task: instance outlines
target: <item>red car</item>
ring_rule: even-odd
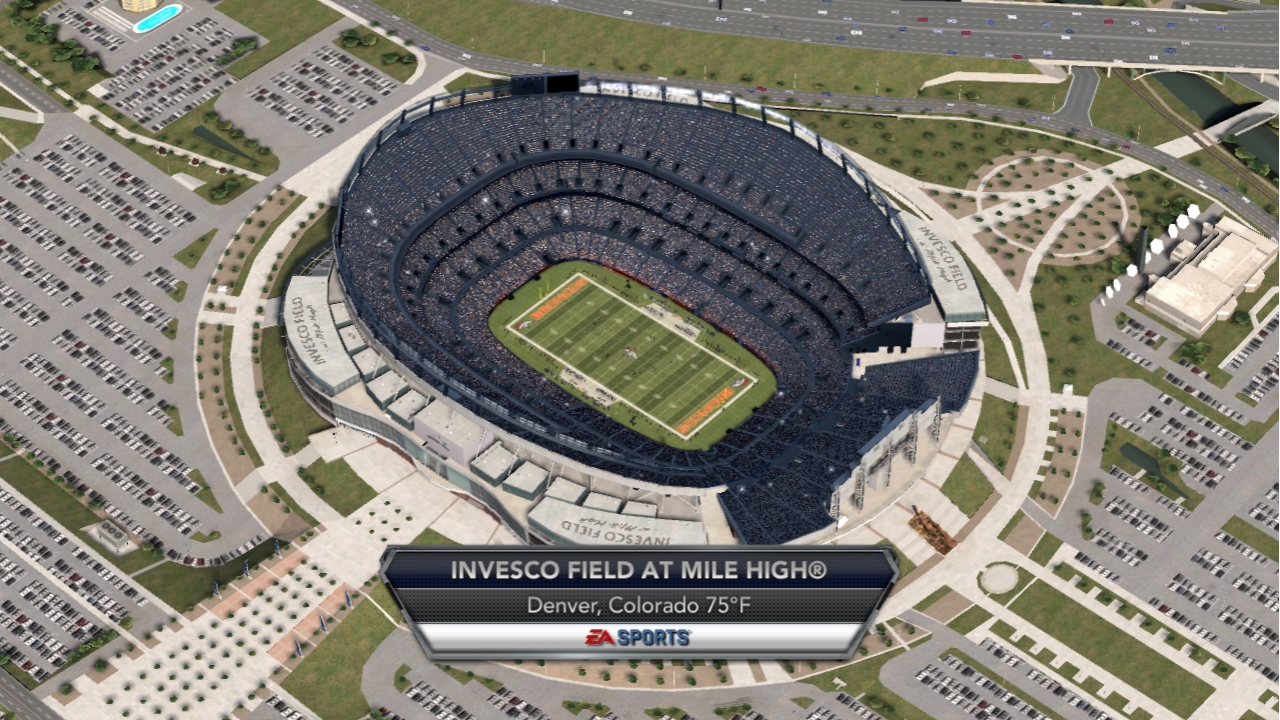
[[[1018,54],[1013,54],[1015,55],[1011,55],[1012,59],[1019,60],[1023,59],[1023,56]]]
[[[759,86],[755,89],[760,92],[767,92],[769,88]]]
[[[1103,23],[1109,25],[1114,24],[1114,20],[1112,19],[1104,19]]]
[[[926,17],[918,17],[916,22],[928,22],[928,18]]]
[[[963,36],[969,36],[971,35],[971,31],[967,30],[963,30],[959,33]]]

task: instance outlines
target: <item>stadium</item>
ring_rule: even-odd
[[[329,275],[292,277],[281,309],[295,378],[314,407],[337,422],[374,434],[495,516],[525,542],[746,543],[812,542],[830,536],[845,514],[861,513],[868,488],[885,490],[895,457],[914,467],[925,443],[935,452],[945,424],[966,405],[979,369],[975,323],[985,318],[972,278],[958,301],[885,198],[840,149],[772,110],[726,95],[592,80],[579,89],[577,76],[516,78],[512,87],[439,97],[405,111],[369,143],[342,189]]]

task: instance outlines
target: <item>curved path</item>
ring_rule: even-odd
[[[872,49],[962,56],[1044,60],[1058,64],[1093,63],[1209,68],[1275,70],[1276,12],[1265,10],[1236,12],[1226,15],[1196,16],[1185,11],[1106,7],[989,3],[970,3],[942,6],[932,2],[874,2],[839,0],[817,4],[809,0],[720,0],[716,6],[702,0],[637,0],[623,5],[612,0],[528,0],[536,4],[551,5],[634,21],[702,31]]]
[[[1116,148],[1154,167],[1166,167],[1166,172],[1189,189],[1218,198],[1228,207],[1257,227],[1275,228],[1274,218],[1236,191],[1222,185],[1217,179],[1169,154],[1095,127],[1078,125],[1067,119],[1023,110],[962,101],[951,102],[919,98],[896,99],[814,92],[798,90],[784,95],[800,104],[840,107],[844,106],[873,109],[878,112],[933,112],[968,115],[985,119],[997,117],[1010,122],[1022,122],[1059,134],[1075,132],[1080,140]],[[427,46],[432,54],[487,72],[514,74],[560,71],[580,71],[585,75],[596,71],[560,66],[543,66],[529,62],[472,52],[435,36],[367,0],[354,0],[348,3],[352,13],[395,31],[402,37]],[[743,86],[681,78],[675,85],[696,89],[743,94]],[[629,73],[610,73],[606,79],[642,83],[660,82],[656,77]],[[1020,13],[1030,6],[1021,4],[1017,6]]]

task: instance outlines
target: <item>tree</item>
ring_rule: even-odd
[[[209,112],[204,115],[204,122],[210,124],[216,123],[220,120],[220,116],[215,112]]]
[[[382,55],[382,60],[383,64],[390,64],[398,62],[400,60],[400,56],[396,53],[392,52],[390,53],[386,53]]]
[[[92,70],[100,66],[101,62],[99,58],[90,56],[81,56],[72,60],[72,69],[77,72],[82,72]]]
[[[1233,320],[1236,324],[1248,327],[1252,326],[1252,321],[1248,312],[1242,311],[1236,311],[1233,316]]]
[[[349,48],[354,47],[360,43],[360,38],[353,36],[344,36],[342,42],[344,47]]]
[[[367,46],[373,46],[378,42],[378,38],[376,34],[372,33],[363,36],[360,40],[360,44]]]
[[[1028,107],[1031,105],[1031,101],[1027,98],[1019,98],[1016,103],[1021,107]]]
[[[10,660],[10,656],[6,653],[0,653],[0,665],[8,664]]]
[[[54,50],[51,57],[56,61],[61,62],[83,55],[85,51],[84,47],[80,47],[75,39],[70,39],[62,43],[61,46]]]
[[[1246,148],[1240,147],[1236,147],[1234,152],[1235,156],[1241,160],[1246,161],[1252,160],[1256,158],[1254,154]]]
[[[416,57],[411,53],[407,53],[401,57],[400,61],[401,63],[411,65],[416,63]]]

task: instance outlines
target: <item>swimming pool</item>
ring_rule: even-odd
[[[183,7],[178,4],[172,4],[164,7],[151,14],[134,25],[133,30],[137,33],[145,33],[152,30],[178,15],[183,11]]]

